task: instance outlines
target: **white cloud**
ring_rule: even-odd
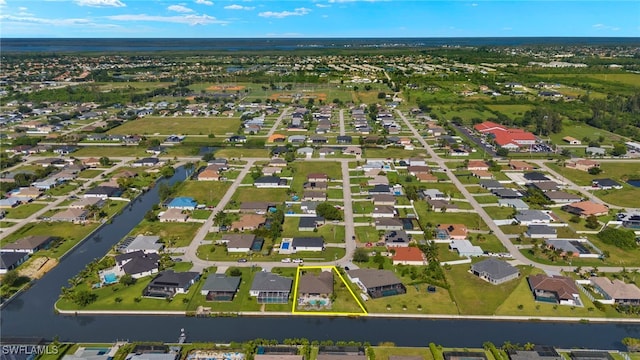
[[[0,20],[11,22],[15,22],[31,24],[37,24],[57,26],[80,25],[90,25],[91,21],[87,19],[78,18],[56,19],[50,19],[33,17],[23,16],[0,15]]]
[[[125,7],[126,5],[122,1],[118,0],[75,0],[76,4],[81,6],[98,7]]]
[[[476,3],[472,3],[471,5],[472,7],[476,7],[479,5]]]
[[[172,5],[167,7],[168,10],[183,13],[187,13],[194,12],[194,10],[182,5]]]
[[[118,15],[108,16],[107,19],[118,21],[140,21],[161,22],[176,23],[192,25],[226,24],[229,22],[220,20],[206,14],[200,15],[188,15],[166,16],[158,16],[142,14],[126,14],[124,15]]]
[[[322,8],[326,8],[331,7],[331,5],[319,3],[318,4],[317,2],[316,7]]]
[[[6,0],[0,0],[0,6],[6,5]]]
[[[593,28],[597,30],[605,30],[616,31],[620,30],[620,28],[615,26],[611,26],[600,23],[592,25]]]
[[[211,6],[214,4],[212,1],[206,0],[196,0],[195,2],[196,4],[200,4],[204,5]]]
[[[255,9],[255,7],[245,6],[234,4],[226,6],[225,5],[224,9],[231,10],[251,10]]]
[[[262,17],[271,18],[271,17],[276,18],[283,18],[291,16],[302,16],[308,14],[311,10],[307,8],[297,8],[293,10],[295,11],[284,11],[278,12],[268,11],[259,13],[258,15]]]

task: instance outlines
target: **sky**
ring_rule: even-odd
[[[640,37],[640,1],[567,1],[473,0],[443,1],[421,0],[317,0],[295,1],[249,0],[189,0],[179,1],[157,0],[0,0],[0,38],[236,38],[315,37],[510,37],[533,36],[604,37]]]

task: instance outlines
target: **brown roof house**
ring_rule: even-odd
[[[323,271],[319,273],[314,273],[308,272],[300,276],[298,288],[298,305],[309,307],[325,307],[330,306],[330,297],[333,293],[334,289],[334,283],[332,271]]]
[[[70,208],[59,212],[51,216],[50,219],[52,221],[58,221],[78,223],[82,223],[86,221],[86,217],[88,214],[87,210],[74,208]]]
[[[162,222],[187,222],[189,215],[181,209],[177,208],[169,208],[161,214],[158,217],[161,223]]]
[[[576,215],[587,217],[592,215],[597,216],[606,215],[609,209],[606,205],[595,203],[591,201],[583,201],[569,204],[562,207],[563,210]]]
[[[563,305],[582,306],[577,286],[574,280],[568,277],[558,276],[559,275],[550,276],[543,274],[538,274],[529,276],[528,283],[536,301],[559,304]]]
[[[32,254],[37,251],[41,249],[47,249],[55,238],[50,236],[42,235],[32,235],[20,239],[12,243],[4,245],[1,250],[3,252],[26,252]]]
[[[608,303],[622,305],[629,305],[636,306],[640,305],[640,289],[634,284],[628,284],[618,279],[611,280],[605,277],[591,277],[590,282],[594,289],[603,296],[606,300],[598,300],[604,303]]]
[[[579,159],[575,160],[567,161],[565,164],[566,167],[576,169],[576,170],[587,171],[592,168],[596,167],[600,167],[600,163],[596,161],[587,159]]]
[[[254,214],[242,214],[239,220],[235,221],[231,224],[231,230],[237,229],[240,231],[257,229],[259,226],[265,223],[266,218],[264,215]]]

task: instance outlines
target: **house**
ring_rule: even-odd
[[[545,193],[545,197],[557,204],[562,203],[572,203],[581,201],[583,197],[562,191],[550,191]]]
[[[530,186],[535,188],[543,192],[552,191],[557,191],[560,189],[558,184],[556,182],[552,181],[541,181],[543,182],[539,182],[531,183]]]
[[[132,164],[133,167],[149,167],[160,166],[164,164],[164,163],[165,162],[160,159],[152,157],[148,157],[146,158],[135,160]]]
[[[276,204],[269,202],[243,202],[240,206],[239,213],[245,213],[266,214],[271,208],[275,208]]]
[[[346,155],[350,155],[361,156],[362,154],[362,150],[360,147],[354,146],[349,146],[345,148],[342,153]]]
[[[492,179],[495,177],[494,176],[491,172],[483,170],[472,170],[471,173],[471,175],[479,179],[488,180],[488,179]]]
[[[515,199],[522,198],[523,194],[516,190],[509,188],[502,188],[498,189],[495,189],[491,190],[491,193],[502,199]]]
[[[551,222],[552,218],[548,213],[541,210],[521,210],[514,216],[514,220],[520,225],[541,224],[547,224]]]
[[[327,147],[323,147],[319,149],[318,148],[318,153],[321,157],[329,155],[334,155],[336,154],[336,150],[341,150],[339,149]]]
[[[9,198],[5,199],[0,199],[0,209],[10,209],[15,207],[21,204],[21,200],[16,198]]]
[[[104,186],[97,186],[93,188],[88,190],[84,193],[83,197],[87,198],[90,197],[94,197],[104,199],[111,197],[115,197],[121,195],[121,191],[118,187]]]
[[[300,205],[301,211],[302,211],[307,214],[311,214],[315,215],[317,206],[321,202],[311,201],[302,201]]]
[[[268,166],[264,167],[263,166],[262,173],[263,175],[268,176],[272,176],[278,174],[282,172],[282,167]]]
[[[464,257],[474,257],[483,256],[484,252],[481,247],[472,245],[472,243],[468,240],[452,240],[449,245],[449,249],[457,252],[459,256]]]
[[[314,144],[327,144],[328,142],[328,138],[324,136],[318,135],[312,135],[311,137],[310,135],[309,141]]]
[[[88,211],[84,209],[70,208],[59,212],[55,214],[50,217],[50,221],[57,221],[79,223],[83,223],[86,219],[87,214],[88,216]]]
[[[523,177],[527,182],[531,183],[535,182],[550,181],[550,179],[542,173],[538,172],[528,172],[523,175]]]
[[[395,247],[392,251],[392,253],[395,252],[392,257],[393,265],[400,265],[398,264],[407,265],[413,265],[417,266],[426,265],[426,261],[425,257],[423,253],[419,248],[415,247]]]
[[[216,170],[210,169],[212,168],[207,167],[197,175],[197,180],[200,181],[219,181],[220,179],[220,173]]]
[[[604,156],[606,155],[606,151],[604,148],[598,147],[587,147],[585,150],[585,154],[589,156]]]
[[[459,209],[459,207],[455,204],[449,203],[448,201],[442,200],[437,200],[427,199],[426,201],[432,210],[443,210],[441,209],[450,210]]]
[[[557,232],[556,228],[545,225],[537,224],[529,225],[525,235],[530,238],[540,239],[542,238],[549,239],[553,239],[557,238]]]
[[[380,194],[392,194],[389,185],[379,184],[375,185],[374,185],[373,189],[369,190],[369,194],[371,195]]]
[[[393,206],[383,205],[377,205],[379,206],[375,206],[372,215],[373,218],[391,218],[395,217],[396,213],[395,209]]]
[[[131,276],[136,279],[154,274],[159,271],[160,256],[156,253],[146,253],[142,250],[138,250],[130,253],[120,254],[115,256],[116,265],[119,271],[120,272]]]
[[[240,231],[253,230],[258,228],[265,223],[266,217],[260,214],[242,214],[239,220],[232,222],[231,227],[232,231],[236,229]]]
[[[324,239],[321,237],[294,237],[291,244],[293,252],[304,251],[312,251],[316,252],[325,250],[324,243]]]
[[[306,135],[292,135],[290,136],[289,136],[287,141],[290,143],[297,144],[295,143],[300,144],[304,143],[307,139]]]
[[[417,174],[426,173],[430,173],[431,171],[430,167],[428,166],[409,166],[407,169],[410,175],[417,176]]]
[[[595,168],[600,167],[600,163],[596,161],[587,159],[579,159],[575,160],[571,160],[566,162],[565,165],[567,168],[570,168],[583,171],[588,171],[592,168]]]
[[[322,182],[328,182],[329,180],[328,175],[324,173],[312,173],[307,175],[307,181],[311,183]]]
[[[226,139],[226,141],[234,143],[245,143],[247,139],[246,136],[242,135],[233,135]]]
[[[232,301],[239,288],[241,280],[241,277],[235,276],[229,276],[222,274],[210,274],[201,287],[201,295],[205,296],[207,301]]]
[[[581,143],[581,141],[570,136],[566,136],[561,139],[571,145],[580,145]]]
[[[347,275],[350,281],[358,286],[372,298],[377,298],[407,293],[406,292],[406,288],[393,272],[389,270],[365,269],[361,269],[348,270]]]
[[[172,298],[177,294],[182,294],[187,293],[190,287],[200,278],[200,274],[197,272],[175,272],[172,270],[167,270],[158,274],[146,287],[143,292],[143,296],[147,297],[164,298]]]
[[[529,171],[533,170],[534,166],[526,162],[522,161],[514,160],[510,160],[509,163],[509,168],[513,170],[522,171]]]
[[[256,297],[259,304],[286,304],[288,301],[289,295],[291,291],[293,280],[270,272],[261,271],[256,273],[253,280],[249,293],[249,296]]]
[[[470,271],[472,274],[494,285],[497,285],[518,278],[520,274],[517,268],[504,261],[493,258],[488,258],[488,259],[478,262],[472,265]]]
[[[126,240],[130,241],[127,245],[122,248],[122,252],[127,253],[138,251],[140,250],[146,253],[159,253],[163,249],[164,245],[159,242],[160,238],[161,237],[152,235],[151,236],[143,235],[138,235],[131,240]]]
[[[585,246],[587,242],[583,239],[545,239],[545,244],[548,248],[559,251],[561,256],[569,257],[592,258],[599,258],[601,253],[598,249],[592,250],[593,248],[590,246]]]
[[[447,201],[451,199],[451,197],[437,189],[426,189],[422,191],[422,192],[425,198],[435,200],[443,200]]]
[[[436,229],[436,239],[445,240],[462,240],[466,239],[468,235],[468,231],[467,227],[463,224],[439,224]]]
[[[296,152],[297,155],[305,156],[307,158],[311,158],[313,155],[314,149],[310,147],[303,147],[296,150]]]
[[[42,191],[38,188],[34,187],[22,187],[13,191],[8,194],[12,197],[19,198],[32,199],[36,199],[42,195]]]
[[[388,186],[389,185],[389,181],[387,177],[384,175],[375,175],[375,176],[367,181],[367,185],[369,186],[384,185]]]
[[[417,157],[413,157],[408,159],[409,166],[427,166],[424,158]]]
[[[337,143],[340,144],[351,144],[352,142],[352,138],[351,136],[339,135],[341,136],[337,136]]]
[[[415,176],[419,182],[427,182],[431,183],[440,181],[439,180],[438,177],[430,173],[417,173]]]
[[[606,205],[595,203],[591,201],[582,201],[580,202],[576,202],[562,206],[562,210],[566,211],[572,214],[577,215],[584,217],[592,216],[600,216],[608,214],[609,209]]]
[[[488,171],[490,166],[489,165],[489,164],[484,161],[478,160],[470,160],[467,166],[467,170],[472,171],[477,170],[484,171]]]
[[[511,207],[515,209],[516,210],[528,210],[529,208],[528,204],[526,204],[523,200],[519,199],[498,199],[498,205],[501,207]]]
[[[479,181],[479,185],[483,188],[491,191],[495,189],[504,189],[505,187],[504,185],[499,182],[495,180],[491,180],[485,179],[487,180],[481,180]]]
[[[380,230],[397,231],[405,229],[403,223],[400,219],[396,218],[377,218],[379,219],[375,219],[375,228],[376,230]]]
[[[305,298],[314,297],[321,297],[328,298],[333,294],[334,288],[334,281],[332,271],[322,271],[318,273],[313,273],[309,272],[305,273],[299,277],[297,293],[299,297],[298,303],[305,303]]]
[[[285,142],[287,138],[285,135],[279,134],[274,134],[270,136],[269,137],[267,141],[268,143]]]
[[[326,201],[327,197],[326,193],[322,191],[304,191],[303,193],[302,200],[305,201],[314,201],[321,202]]]
[[[105,205],[105,200],[101,198],[95,197],[90,197],[86,198],[82,198],[78,200],[77,200],[69,205],[69,208],[84,209],[89,207],[93,207],[100,208]]]
[[[169,208],[169,209],[165,211],[158,216],[160,222],[187,222],[189,215],[185,213],[184,214],[184,210],[177,208]]]
[[[624,212],[622,213],[618,213],[616,219],[617,221],[621,221],[623,227],[631,229],[640,229],[640,212]]]
[[[591,277],[589,280],[593,288],[606,299],[617,305],[625,305],[636,306],[640,305],[640,289],[634,284],[628,284],[623,282],[622,280],[616,279],[611,280],[605,277]]]
[[[0,252],[0,274],[4,274],[16,268],[23,263],[28,259],[30,254],[27,252]]]
[[[557,275],[549,276],[544,274],[530,275],[528,281],[530,288],[536,301],[566,305],[581,305],[579,291],[573,279]]]
[[[278,158],[274,158],[270,160],[268,164],[269,167],[281,167],[279,168],[285,167],[287,166],[287,162],[285,160]]]
[[[513,350],[508,352],[509,360],[562,360],[566,358],[561,355],[551,346],[545,346],[535,345],[533,350]]]
[[[623,186],[617,182],[611,179],[607,178],[603,179],[596,179],[592,180],[592,187],[602,190],[621,189],[623,188]]]
[[[298,231],[313,231],[324,224],[325,224],[325,219],[322,217],[299,217]]]
[[[374,200],[373,201],[374,205],[381,205],[392,206],[396,204],[396,197],[392,195],[388,194],[377,194],[370,197]]]
[[[273,188],[284,187],[288,184],[286,179],[281,179],[280,177],[276,176],[263,176],[255,180],[254,185],[255,187],[260,188]]]
[[[407,247],[411,241],[411,237],[403,230],[391,230],[393,231],[388,231],[383,235],[382,239],[385,243],[385,247]]]
[[[14,242],[4,245],[0,250],[2,252],[25,252],[29,254],[32,254],[41,249],[47,249],[55,239],[54,237],[45,235],[33,235],[21,238]]]
[[[198,204],[193,198],[189,197],[177,197],[173,199],[172,199],[167,206],[170,210],[171,209],[190,210],[191,211],[195,210],[198,205]]]

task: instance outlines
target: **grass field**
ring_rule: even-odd
[[[223,135],[227,133],[235,133],[238,129],[241,121],[237,118],[207,118],[186,116],[184,117],[170,117],[148,116],[143,118],[129,121],[120,126],[110,130],[109,133],[114,134],[130,134],[151,135],[155,134],[168,135],[172,134],[193,135],[205,135],[210,134]]]
[[[433,357],[429,349],[422,347],[423,348],[411,347],[407,348],[399,347],[377,346],[373,348],[376,360],[388,360],[390,356],[416,356],[422,359],[427,360],[433,360]]]
[[[511,218],[514,212],[513,208],[509,207],[508,207],[489,206],[491,207],[485,207],[483,208],[492,219],[500,220],[503,219],[507,219]]]
[[[188,245],[193,239],[196,233],[202,224],[198,223],[162,223],[157,221],[151,222],[144,220],[139,224],[130,232],[129,236],[135,236],[139,234],[159,236],[165,243],[171,242],[170,247],[183,247]]]
[[[328,223],[317,228],[318,232],[298,231],[299,217],[286,217],[283,226],[282,237],[306,237],[310,236],[314,237],[319,236],[324,238],[327,243],[342,243],[345,239],[345,231],[344,226],[335,225]]]
[[[600,145],[610,145],[614,142],[618,141],[622,139],[621,135],[614,134],[605,130],[596,128],[583,123],[573,123],[566,121],[563,124],[562,131],[559,133],[553,133],[549,135],[554,144],[563,145],[569,145],[561,139],[568,136],[581,140],[586,137],[597,141],[600,136],[604,136],[604,142]],[[578,157],[585,154],[576,149]],[[583,143],[586,147],[588,144]]]
[[[424,225],[428,223],[434,225],[446,223],[461,223],[466,225],[470,229],[488,230],[487,226],[477,213],[456,213],[448,212],[444,213],[437,211],[426,211],[426,206],[424,202],[415,202],[414,206],[419,215],[419,221]]]
[[[185,196],[194,198],[199,204],[205,204],[209,206],[216,206],[226,192],[230,187],[230,182],[208,181],[201,181],[189,180],[181,183],[178,190],[174,196]]]
[[[496,313],[496,309],[500,307],[519,284],[526,280],[530,268],[520,267],[521,278],[497,285],[491,284],[473,275],[469,272],[470,264],[451,266],[453,267],[445,271],[448,281],[451,286],[451,292],[457,306],[461,314],[491,315]],[[482,296],[477,295],[482,294]]]
[[[286,193],[286,189],[274,188],[258,188],[251,186],[253,187],[239,187],[231,199],[239,203],[245,202],[258,201],[283,202],[288,198]]]
[[[525,112],[530,110],[534,107],[530,105],[495,105],[486,105],[486,107],[494,111],[497,111],[513,119],[522,118]]]
[[[269,157],[269,149],[252,149],[238,148],[228,147],[219,150],[214,153],[216,158],[235,159],[246,157],[259,157],[264,158]]]
[[[294,170],[293,179],[291,186],[291,188],[301,194],[303,190],[303,185],[307,180],[307,175],[314,173],[324,173],[331,179],[342,179],[341,165],[337,162],[295,162],[290,165]]]
[[[95,177],[103,173],[103,170],[91,169],[87,169],[82,171],[78,174],[78,178],[90,179]]]
[[[6,211],[5,217],[8,219],[25,219],[46,206],[46,204],[34,203],[30,203],[24,204],[18,206],[14,208],[8,209]]]
[[[72,155],[79,157],[91,157],[104,156],[105,153],[112,157],[144,157],[148,155],[145,151],[145,148],[136,146],[108,146],[110,147],[102,146],[83,146]]]
[[[404,159],[412,157],[429,157],[425,150],[418,149],[414,150],[405,150],[401,148],[393,148],[391,147],[386,149],[378,148],[368,148],[364,149],[363,158],[374,158],[372,159],[380,158],[385,159],[389,158],[394,159]]]
[[[5,244],[13,242],[21,238],[32,235],[48,235],[64,239],[58,245],[46,250],[42,250],[38,252],[38,256],[47,256],[57,258],[62,255],[78,242],[84,238],[99,225],[95,223],[80,225],[63,222],[43,222],[41,223],[31,223],[27,224],[15,232],[9,235],[5,238],[1,240],[0,244]]]

